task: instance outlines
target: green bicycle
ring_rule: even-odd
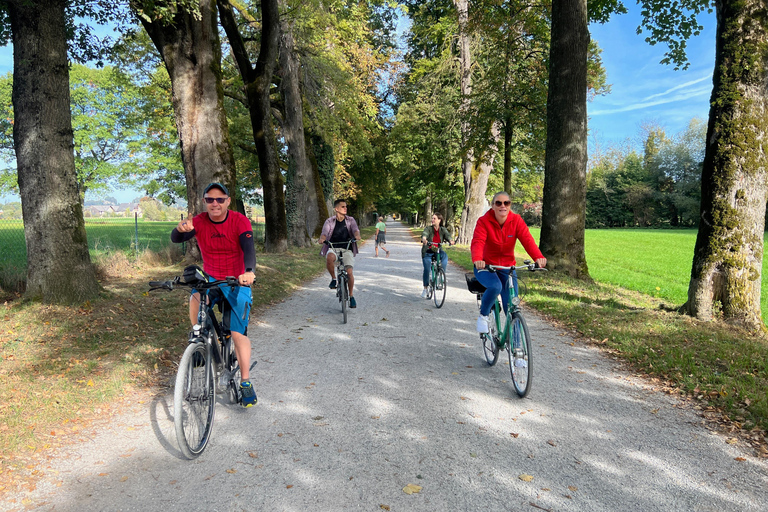
[[[545,270],[529,260],[525,260],[524,265],[509,267],[489,265],[485,267],[489,272],[504,271],[510,271],[509,278],[513,281],[509,289],[509,308],[506,315],[502,315],[502,306],[498,296],[495,300],[490,312],[488,324],[489,332],[480,334],[486,360],[490,366],[496,365],[501,350],[507,351],[512,380],[516,393],[520,398],[524,398],[530,391],[533,373],[531,342],[527,324],[520,308],[520,297],[516,270],[525,269],[532,271]],[[472,273],[466,273],[466,278],[469,291],[476,294],[479,308],[485,287],[480,283]]]

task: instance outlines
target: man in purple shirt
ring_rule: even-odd
[[[341,253],[342,261],[348,273],[348,283],[350,303],[349,308],[356,308],[356,301],[353,295],[354,277],[353,273],[354,257],[358,252],[356,242],[361,240],[359,228],[354,218],[346,215],[347,209],[346,201],[338,198],[334,203],[335,215],[326,220],[323,226],[321,235],[317,242],[324,245],[320,254],[326,257],[326,267],[332,278],[329,286],[332,290],[336,288],[336,280],[335,269],[336,255],[334,251],[329,251],[329,246],[323,243],[327,240],[333,244],[345,243],[351,240],[355,241],[351,245],[351,250],[342,249]]]

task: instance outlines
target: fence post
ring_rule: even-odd
[[[139,256],[139,250],[138,229],[138,212],[134,212],[135,220],[135,245],[136,261],[138,264]]]

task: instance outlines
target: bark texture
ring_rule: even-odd
[[[312,244],[311,235],[316,225],[309,226],[309,213],[317,211],[316,201],[318,197],[314,193],[314,180],[305,142],[304,131],[302,98],[300,88],[299,59],[294,47],[294,40],[292,32],[292,24],[285,18],[280,21],[280,40],[279,59],[281,71],[280,87],[285,110],[283,132],[287,147],[291,179],[286,191],[286,211],[289,243],[298,247],[307,247]]]
[[[465,197],[460,223],[457,243],[470,245],[477,221],[487,208],[486,194],[488,180],[497,151],[497,144],[500,134],[500,128],[497,122],[490,127],[490,144],[478,152],[471,144],[471,128],[469,120],[471,113],[471,100],[472,88],[471,69],[472,65],[468,24],[468,0],[454,0],[458,16],[458,41],[460,56],[460,85],[462,102],[460,110],[461,123],[460,127],[463,146],[462,169]],[[428,224],[430,219],[425,220]]]
[[[263,188],[265,217],[265,251],[279,253],[287,250],[287,224],[283,186],[284,182],[280,171],[277,144],[272,118],[270,98],[270,89],[277,62],[280,32],[278,4],[277,0],[262,0],[261,5],[261,26],[260,47],[256,65],[252,65],[231,6],[228,0],[217,0],[221,21],[229,40],[232,52],[243,80],[259,163],[259,170]]]
[[[587,138],[587,65],[589,38],[586,0],[553,0],[552,7],[549,85],[547,105],[547,130],[541,235],[540,248],[548,260],[548,267],[578,278],[589,278],[584,246],[586,198]]]
[[[236,170],[223,101],[220,40],[218,33],[217,12],[215,0],[202,0],[199,5],[199,15],[184,11],[178,12],[172,20],[160,19],[150,22],[142,17],[142,23],[160,54],[168,71],[172,85],[172,100],[180,142],[187,187],[188,213],[194,215],[204,211],[202,199],[205,187],[213,181],[226,185],[236,205]],[[142,2],[133,0],[131,4],[135,11],[140,9]]]
[[[763,254],[764,219],[768,188],[766,181],[766,135],[768,131],[768,12],[764,0],[745,0],[740,2],[720,1],[715,3],[718,23],[716,60],[702,179],[701,221],[696,242],[686,309],[693,316],[707,321],[719,310],[726,321],[751,329],[764,330],[760,312],[761,274]]]
[[[11,25],[14,54],[14,80],[12,96],[14,111],[13,137],[16,156],[27,252],[27,297],[54,303],[75,303],[85,301],[97,295],[99,288],[89,254],[82,210],[76,182],[73,133],[71,121],[65,12],[66,0],[15,0],[7,2]]]

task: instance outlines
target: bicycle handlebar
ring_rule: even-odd
[[[175,276],[172,280],[166,281],[150,281],[149,286],[151,287],[149,291],[160,289],[172,290],[177,287],[195,288],[196,289],[203,290],[213,288],[220,285],[225,284],[231,287],[239,286],[237,278],[233,276],[228,276],[223,280],[217,280],[208,282],[188,283],[181,281],[181,276]]]
[[[546,271],[550,270],[539,266],[539,264],[531,261],[532,260],[524,260],[524,264],[515,266],[506,266],[492,265],[488,264],[485,268],[492,272],[498,269],[499,270],[522,269],[526,269],[530,271]]]
[[[351,239],[346,242],[331,242],[327,240],[324,241],[323,244],[327,245],[332,249],[345,249],[349,250],[352,243],[357,243],[357,239]]]

